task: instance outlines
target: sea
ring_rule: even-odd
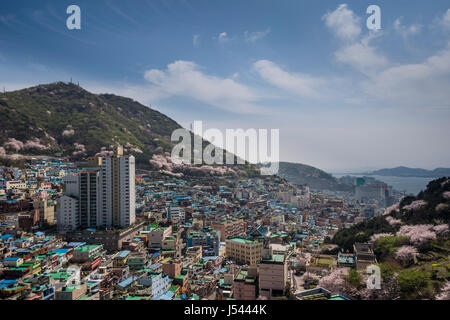
[[[437,179],[435,178],[411,177],[382,176],[376,175],[370,175],[369,177],[375,178],[375,179],[383,182],[391,186],[396,190],[401,192],[405,192],[409,194],[417,195],[421,191],[425,189],[430,181]],[[333,174],[334,177],[338,178],[349,175],[351,176],[358,177],[368,176],[369,175],[351,174]]]

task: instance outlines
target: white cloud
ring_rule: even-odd
[[[395,20],[394,24],[394,28],[396,31],[398,33],[405,39],[410,36],[416,35],[420,33],[423,27],[423,26],[419,24],[415,24],[408,26],[403,25],[402,22],[402,18],[400,17]]]
[[[421,63],[401,65],[388,68],[374,76],[363,85],[366,91],[377,98],[388,102],[405,106],[438,107],[450,107],[450,76],[450,44],[446,49],[428,58]]]
[[[348,8],[346,4],[342,4],[334,11],[325,15],[323,18],[327,27],[341,40],[341,47],[335,53],[336,60],[341,63],[346,64],[366,75],[372,74],[388,64],[388,60],[378,52],[374,47],[370,45],[370,41],[382,34],[381,31],[375,31],[370,33],[366,36],[361,38],[361,31],[360,18],[354,14],[354,12]]]
[[[359,17],[354,14],[352,10],[349,10],[347,4],[341,4],[336,10],[323,16],[322,20],[325,20],[326,25],[329,29],[333,31],[338,38],[345,41],[354,41],[361,33],[361,21]]]
[[[335,54],[336,59],[340,62],[349,65],[364,74],[369,75],[375,72],[388,65],[388,61],[385,57],[378,53],[376,49],[369,44],[372,37],[368,36],[363,39],[359,42],[356,42],[343,47],[338,50]]]
[[[244,35],[246,43],[247,42],[253,43],[267,36],[271,31],[270,27],[265,30],[266,31],[251,32],[245,31]]]
[[[290,73],[284,70],[276,64],[267,60],[260,60],[254,63],[254,68],[263,79],[269,83],[277,87],[297,95],[309,97],[317,97],[318,95],[316,88],[324,82],[319,79],[311,77],[311,76],[298,73]]]
[[[194,34],[196,35],[193,35],[193,46],[197,48],[199,46],[200,42],[200,36],[198,34]]]
[[[450,10],[449,8],[440,20],[439,18],[439,22],[442,27],[446,30],[449,31],[450,29]]]
[[[228,36],[227,32],[224,32],[220,33],[217,37],[213,37],[213,39],[217,39],[220,43],[225,43],[229,41],[230,40]]]
[[[152,84],[153,98],[160,99],[176,96],[190,98],[214,107],[223,109],[237,113],[248,113],[261,112],[262,108],[257,107],[254,103],[260,98],[253,90],[246,86],[241,84],[230,78],[221,78],[203,73],[197,64],[187,61],[177,61],[168,65],[166,70],[163,71],[156,69],[149,70],[145,72],[145,79]]]

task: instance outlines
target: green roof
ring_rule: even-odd
[[[84,245],[80,247],[75,249],[74,251],[78,251],[85,252],[93,250],[101,246],[99,245]]]
[[[251,244],[255,243],[255,241],[242,238],[236,237],[234,238],[227,239],[230,241],[237,242],[245,244]]]

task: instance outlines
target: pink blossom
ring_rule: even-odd
[[[417,200],[415,201],[414,201],[410,204],[403,207],[403,209],[408,210],[418,210],[426,206],[427,204],[427,202],[423,200]]]
[[[24,148],[24,143],[20,141],[13,138],[10,138],[5,144],[4,142],[4,147],[8,147],[15,150],[16,152],[19,151]]]
[[[447,224],[441,224],[443,225],[438,225],[433,227],[433,231],[435,231],[437,235],[441,236],[449,232],[449,225]]]
[[[378,233],[380,234],[376,234],[372,235],[369,241],[370,244],[373,244],[378,240],[382,238],[387,237],[393,236],[393,234],[389,233]]]
[[[387,219],[386,220],[391,226],[395,226],[400,224],[403,222],[399,219],[396,219],[390,216],[389,216],[385,218]]]
[[[308,281],[309,282],[313,282],[318,283],[320,281],[320,277],[314,273],[306,272],[299,278],[299,281],[304,283]]]
[[[55,144],[56,140],[55,138],[51,136],[50,136],[46,131],[45,136],[53,142],[54,142]]]
[[[449,209],[449,205],[445,203],[441,203],[437,205],[435,209],[438,212],[445,211]]]
[[[161,173],[176,177],[179,177],[180,178],[184,176],[184,174],[182,173],[174,173],[170,171],[164,170],[160,170]]]
[[[433,230],[433,225],[407,225],[401,227],[397,234],[399,236],[406,236],[411,243],[415,245],[421,245],[432,240],[436,239],[436,234]]]
[[[2,147],[0,147],[0,155],[6,155],[6,152],[4,148]]]
[[[305,267],[308,266],[312,258],[312,256],[311,254],[306,252],[302,252],[297,255],[297,262],[301,267]]]
[[[383,214],[384,215],[388,215],[395,211],[398,211],[399,207],[399,203],[395,204],[387,208]]]
[[[95,155],[95,157],[110,157],[114,155],[114,151],[107,151],[106,148],[102,147],[100,152]]]
[[[443,193],[443,197],[446,199],[450,199],[450,191],[447,191]],[[450,181],[449,179],[448,181]]]
[[[342,293],[344,292],[348,289],[348,285],[344,277],[348,275],[349,273],[349,268],[340,268],[335,270],[328,275],[319,280],[318,286],[323,288],[333,293],[334,294]]]
[[[409,261],[413,259],[417,254],[418,253],[416,248],[411,246],[406,246],[408,245],[404,246],[403,246],[398,249],[395,255],[396,259],[403,261]]]
[[[71,136],[75,134],[75,131],[72,129],[68,130],[64,130],[62,133],[63,136]]]
[[[86,152],[86,149],[84,145],[82,144],[75,143],[74,145],[76,150],[76,151],[73,152],[73,155],[76,156],[83,154],[87,153]]]
[[[436,300],[450,300],[450,281],[446,281],[445,285],[443,286],[439,295],[437,297],[436,295]]]
[[[338,248],[338,246],[334,244],[327,244],[329,245],[325,245],[322,247],[320,249],[321,252],[331,251],[337,248]]]
[[[26,149],[34,149],[45,150],[49,148],[49,147],[42,144],[41,143],[40,139],[36,138],[31,139],[33,140],[29,140],[24,144],[23,148]]]
[[[133,152],[142,154],[143,152],[141,149],[137,148],[132,148],[131,151]]]

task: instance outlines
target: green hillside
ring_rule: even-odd
[[[74,84],[59,82],[0,94],[0,154],[16,154],[57,156],[68,157],[74,160],[81,160],[98,154],[112,152],[117,144],[124,146],[125,152],[135,156],[138,169],[150,169],[154,168],[149,161],[156,155],[163,155],[171,152],[175,143],[170,141],[172,133],[175,129],[182,128],[179,124],[163,114],[139,103],[131,99],[110,94],[93,94]],[[235,171],[242,175],[254,176],[259,174],[259,169],[251,164],[234,166]],[[194,166],[176,170],[189,174],[204,174],[208,169],[202,171]],[[2,158],[3,163],[11,163],[10,159]],[[207,145],[208,141],[203,141],[203,146]]]
[[[279,162],[279,173],[278,175],[293,184],[299,185],[303,185],[307,184],[311,189],[316,190],[347,191],[352,191],[352,187],[339,183],[332,175],[314,167],[302,164],[297,163]]]
[[[341,249],[351,251],[354,242],[371,242],[384,278],[389,277],[391,282],[397,287],[400,297],[406,299],[435,299],[447,287],[445,282],[450,280],[450,234],[449,230],[450,216],[450,179],[445,177],[433,181],[428,184],[427,189],[421,192],[415,197],[406,197],[396,206],[391,208],[383,215],[339,231],[332,239],[327,239],[327,243],[337,244]]]
[[[16,152],[30,154],[54,155],[60,153],[64,156],[69,156],[74,159],[80,159],[88,155],[95,155],[103,148],[110,150],[118,143],[124,145],[128,153],[134,154],[139,164],[147,163],[152,154],[171,151],[170,135],[172,131],[180,127],[177,123],[159,112],[145,106],[131,99],[108,94],[93,94],[76,85],[59,82],[54,84],[42,85],[17,91],[0,94],[0,143],[9,153]]]

